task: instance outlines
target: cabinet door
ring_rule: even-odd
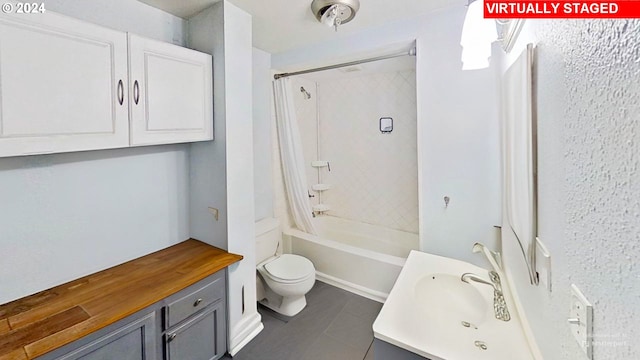
[[[129,34],[131,125],[131,145],[146,145],[207,140],[213,139],[213,103],[212,80],[212,59],[211,55],[174,45]]]
[[[0,157],[9,156],[123,147],[129,146],[127,85],[127,41],[126,34],[49,12],[42,14],[0,14]]]
[[[76,350],[57,359],[60,360],[156,360],[156,343],[155,338],[157,334],[155,330],[155,313],[152,313],[139,320],[133,322],[81,347]]]
[[[166,332],[165,337],[166,360],[213,360],[221,358],[226,351],[225,337],[226,333],[224,326],[225,317],[224,312],[224,302],[220,302],[205,310],[182,325]]]

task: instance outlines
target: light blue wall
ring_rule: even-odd
[[[188,24],[188,43],[191,48],[213,55],[213,82],[214,142],[193,143],[191,148],[190,165],[191,170],[190,183],[191,192],[190,207],[190,232],[192,236],[213,245],[228,250],[227,235],[227,222],[228,218],[227,209],[226,124],[225,83],[226,76],[225,65],[224,13],[222,4],[218,3],[189,19]],[[208,210],[209,206],[218,209],[219,216],[217,222]]]
[[[188,219],[189,173],[189,144],[86,152],[0,159],[0,250],[2,257],[0,264],[0,304],[118,264],[177,243],[189,237]],[[53,0],[44,2],[47,9],[123,31],[129,31],[168,42],[183,43],[184,20],[132,0]]]
[[[228,301],[229,351],[232,356],[263,328],[256,306],[256,261],[255,257],[253,148],[252,87],[252,45],[251,32],[252,20],[250,15],[227,1],[220,1],[188,21],[189,44],[196,49],[212,54],[214,61],[214,110],[215,142],[194,144],[191,151],[191,187],[190,222],[191,234],[217,246],[223,245],[229,251],[244,256],[242,261],[228,268]],[[207,206],[220,208],[220,219],[216,222],[207,210]]]
[[[271,119],[272,99],[271,54],[254,47],[253,52],[253,128],[254,150],[254,181],[255,203],[255,221],[260,220],[265,218],[274,216],[273,203],[272,147],[271,129],[272,117]]]
[[[3,256],[0,266],[0,304],[129,260],[174,244],[188,237],[188,145],[169,146],[73,153],[0,159],[0,246]]]

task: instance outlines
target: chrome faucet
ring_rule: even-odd
[[[492,286],[494,290],[494,314],[497,320],[508,321],[511,319],[502,290],[500,278],[498,273],[494,271],[490,271],[489,274],[491,282],[488,281],[475,274],[471,273],[464,273],[461,277],[461,281],[465,282],[470,284],[469,280],[487,285]]]
[[[488,285],[493,287],[495,291],[500,291],[497,286],[493,283],[485,280],[478,276],[478,275],[471,273],[464,273],[461,277],[461,281],[471,284],[470,283],[469,281],[472,281]]]
[[[494,290],[494,313],[497,320],[508,321],[511,319],[506,303],[502,289],[500,277],[498,273],[501,269],[500,262],[501,264],[500,254],[490,250],[484,245],[480,243],[475,243],[472,249],[474,253],[482,252],[490,263],[494,270],[488,272],[490,280],[490,282],[472,273],[466,273],[461,276],[461,281],[468,283],[472,281],[492,286]]]
[[[480,243],[475,243],[472,249],[473,253],[477,253],[479,252],[483,253],[495,271],[497,272],[501,270],[501,258],[500,253],[495,252],[488,249],[484,244]]]

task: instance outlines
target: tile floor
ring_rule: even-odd
[[[299,314],[287,322],[280,320],[269,310],[258,307],[265,329],[235,356],[232,360],[373,360],[373,338],[372,325],[381,308],[382,304],[334,287],[318,281],[307,295],[307,307]]]

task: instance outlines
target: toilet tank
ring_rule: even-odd
[[[278,246],[282,239],[282,233],[279,220],[274,218],[266,218],[255,223],[256,239],[256,265],[262,262],[275,254],[277,250]]]

